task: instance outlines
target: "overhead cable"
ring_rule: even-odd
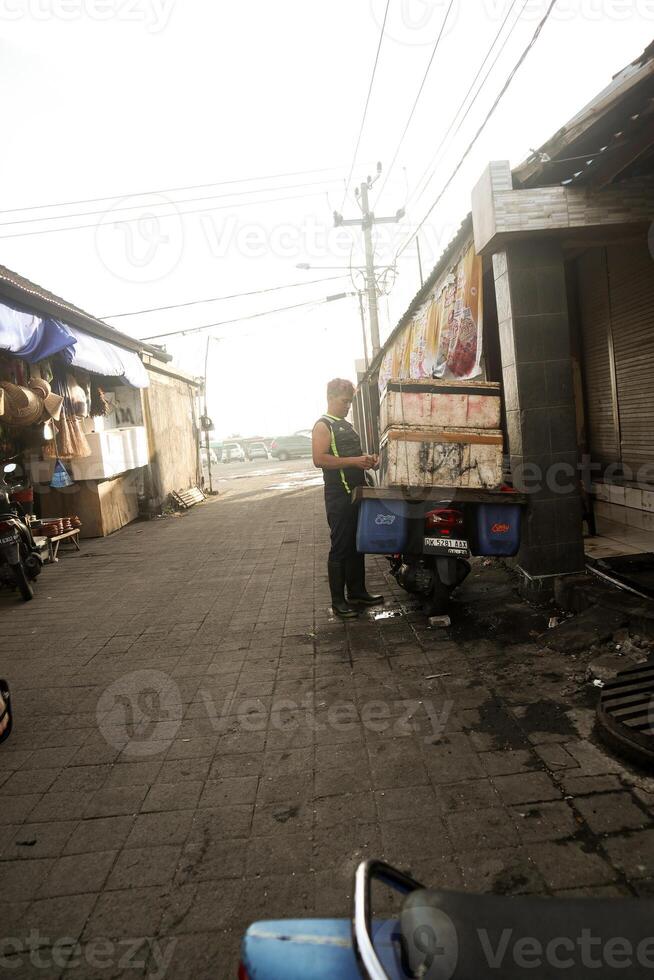
[[[0,210],[0,214],[28,211],[56,207],[63,207],[109,200],[118,200],[128,197],[134,197],[158,194],[173,193],[190,190],[198,190],[216,186],[224,186],[242,183],[248,183],[260,180],[279,179],[297,176],[303,176],[315,173],[325,173],[342,169],[339,167],[331,167],[327,168],[317,168],[308,170],[264,175],[242,178],[237,178],[200,184],[188,185],[179,187],[159,189],[151,189],[72,201],[50,203],[17,208],[9,208]]]
[[[531,39],[508,76],[500,91],[487,114],[436,198],[422,219],[417,227],[400,247],[396,253],[395,260],[402,254],[411,242],[417,235],[443,196],[462,166],[476,142],[488,123],[499,103],[508,89],[514,77],[535,44],[555,5],[558,0],[551,0],[550,5],[538,25]]]
[[[376,198],[375,204],[380,200],[381,196],[398,157],[406,135],[411,123],[432,65],[440,44],[448,18],[454,4],[454,0],[450,0],[429,60],[402,133],[389,166],[385,172],[385,176]]]
[[[259,201],[246,201],[220,205],[210,205],[200,208],[183,211],[175,211],[164,214],[152,215],[158,219],[173,217],[180,217],[193,214],[233,208],[248,207],[253,207],[286,201],[297,200],[317,195],[318,191],[308,191],[300,194],[266,199]],[[97,228],[101,225],[99,221],[86,224],[11,233],[6,235],[0,235],[0,240],[12,238],[72,231],[89,228]],[[113,224],[127,224],[142,220],[145,215],[139,215],[134,217],[124,218],[117,217]]]
[[[201,304],[253,296],[297,287],[345,278],[349,275],[346,272],[340,275],[324,277],[318,279],[275,286],[245,292],[189,301],[180,303],[102,316],[103,320],[140,315],[188,307]]]
[[[510,15],[516,4],[517,0],[512,0],[510,7],[481,64],[469,88],[452,118],[448,128],[441,139],[429,163],[419,180],[415,191],[411,196],[414,200],[427,189],[436,172],[435,166],[422,188],[421,185],[433,165],[438,161],[440,153],[454,126],[459,115],[462,110],[498,40]],[[529,0],[523,0],[523,5],[516,19],[506,35],[480,85],[461,118],[454,133],[453,138],[458,134],[470,111],[482,91],[487,80],[515,29]]]
[[[316,300],[311,300],[291,305],[244,316],[206,324],[196,327],[165,332],[138,338],[135,338],[140,341],[150,341],[172,336],[185,336],[205,330],[246,321],[278,313],[285,312],[309,306],[318,305],[338,300],[356,294],[352,293],[342,293]]]
[[[130,205],[121,205],[94,211],[89,211],[66,214],[59,214],[18,219],[14,219],[4,222],[0,222],[0,228],[18,224],[35,223],[81,217],[113,214],[118,211],[125,211],[142,210],[152,208],[216,200],[230,197],[250,195],[275,191],[282,191],[315,186],[323,186],[327,183],[334,182],[335,178],[330,181],[325,180],[313,181],[288,185],[263,187],[242,191],[231,191],[221,194],[156,202],[146,202]]]
[[[341,206],[341,212],[345,203],[359,148],[363,131],[379,58],[380,51],[385,31],[385,27],[391,0],[387,0],[374,62],[363,113],[356,143],[343,195]]]

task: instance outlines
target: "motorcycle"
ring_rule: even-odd
[[[579,980],[630,976],[629,980],[651,979],[654,962],[654,900],[650,898],[565,898],[513,897],[429,889],[389,865],[376,860],[363,862],[355,873],[353,919],[287,920],[254,923],[244,934],[238,980],[332,980],[403,980],[407,978],[429,978],[433,980],[481,980],[493,977],[505,980],[522,980],[563,975]],[[391,918],[373,918],[371,908],[372,883],[376,879],[404,896],[399,914]]]
[[[470,571],[467,523],[465,511],[461,508],[449,506],[434,507],[427,504],[420,509],[425,512],[409,524],[409,540],[404,554],[388,556],[391,573],[404,590],[419,597],[424,613],[430,617],[446,613],[451,592],[464,581]]]
[[[17,469],[15,462],[4,465],[3,475],[0,479],[0,583],[17,589],[25,602],[31,600],[34,595],[32,583],[38,576],[42,569],[43,562],[21,505],[18,501],[12,499],[12,495],[22,488],[18,485],[10,485],[5,478]]]

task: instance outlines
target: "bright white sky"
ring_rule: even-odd
[[[340,210],[378,41],[385,0],[247,0],[0,0],[0,81],[3,109],[3,179],[0,188],[0,223],[14,222],[1,230],[0,261],[99,317],[333,276],[347,269],[353,240],[353,264],[362,264],[357,230],[332,230],[332,210]],[[481,139],[421,234],[424,268],[427,273],[469,209],[471,189],[489,159],[509,159],[514,166],[545,140],[639,54],[654,35],[654,0],[561,0]],[[310,426],[322,410],[324,384],[332,375],[354,377],[354,360],[363,354],[357,298],[348,299],[214,329],[209,364],[209,406],[218,435],[281,434]],[[402,225],[380,228],[376,260],[383,265],[422,217],[468,143],[548,5],[546,0],[528,0],[516,27],[456,138],[450,140],[426,193],[414,191],[511,4],[510,0],[456,0],[414,118],[375,212],[382,216],[408,205]],[[374,169],[377,159],[389,167],[450,0],[390,0],[390,13],[351,187]],[[108,321],[137,337],[229,319],[353,289],[348,277],[260,295]],[[413,245],[399,262],[399,276],[389,297],[381,299],[382,337],[389,333],[420,284]],[[166,341],[178,364],[194,374],[203,372],[206,333]],[[347,217],[359,213],[352,192],[342,208]],[[526,2],[517,0],[499,43]],[[48,234],[47,228],[91,226]],[[319,268],[302,272],[295,265],[308,262]],[[48,209],[10,212],[48,203]],[[61,204],[102,197],[97,203]],[[370,198],[374,203],[385,173]]]

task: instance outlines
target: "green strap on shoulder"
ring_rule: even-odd
[[[330,426],[331,442],[331,449],[334,456],[338,458],[339,454],[336,444],[334,432],[332,426]],[[351,491],[345,476],[344,470],[340,468],[339,472],[345,491],[349,494]],[[332,416],[325,413],[324,417],[336,421],[341,421],[336,417]]]

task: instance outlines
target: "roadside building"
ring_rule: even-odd
[[[106,536],[135,519],[143,508],[149,513],[161,508],[171,490],[182,490],[199,483],[198,431],[196,414],[197,381],[174,369],[162,349],[135,340],[14,272],[0,266],[0,389],[3,393],[0,408],[0,460],[16,459],[33,486],[35,512],[45,519],[78,517],[83,537]]]
[[[546,588],[549,578],[585,568],[584,522],[593,539],[585,550],[592,555],[599,534],[609,552],[654,551],[654,401],[651,395],[654,366],[654,43],[536,152],[513,171],[507,161],[491,161],[471,194],[472,210],[364,376],[353,411],[368,451],[376,450],[378,394],[390,377],[469,377],[502,382],[507,479],[529,495],[518,562],[528,584]]]

